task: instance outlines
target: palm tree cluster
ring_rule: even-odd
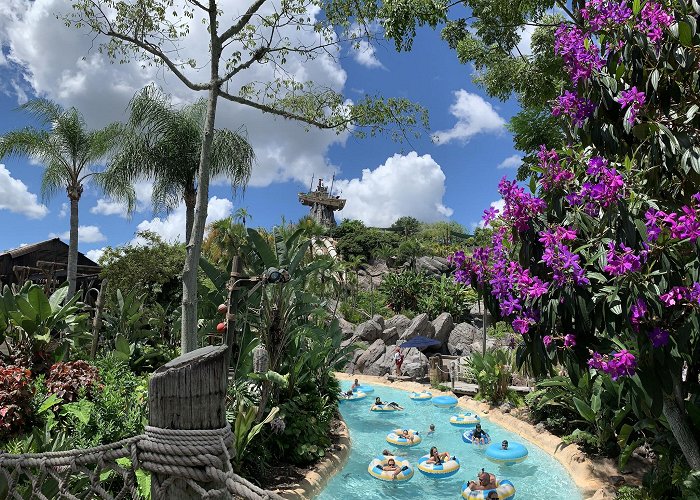
[[[86,182],[91,181],[105,194],[114,200],[124,203],[128,214],[132,214],[137,205],[134,183],[140,180],[149,180],[154,184],[151,198],[154,212],[168,212],[175,209],[184,200],[186,212],[185,236],[189,245],[194,222],[198,172],[206,114],[206,101],[202,100],[182,107],[174,107],[170,97],[154,86],[148,86],[136,94],[128,106],[129,118],[125,124],[113,123],[100,130],[90,130],[82,114],[74,107],[66,109],[48,99],[34,99],[19,107],[34,118],[38,125],[12,131],[0,136],[0,158],[15,156],[30,157],[43,165],[42,198],[46,201],[59,190],[65,189],[70,203],[70,229],[67,277],[69,284],[68,299],[76,292],[79,230],[79,204]],[[224,176],[230,180],[234,192],[245,187],[250,177],[255,157],[253,149],[242,131],[215,130],[211,152],[211,177]],[[236,215],[244,222],[251,215],[242,208]]]

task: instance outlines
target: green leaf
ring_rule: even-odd
[[[649,80],[654,90],[657,90],[659,81],[660,75],[659,71],[656,69],[654,69],[651,74]]]
[[[278,261],[276,256],[268,244],[268,242],[255,230],[248,227],[247,231],[249,239],[253,244],[256,252],[257,252],[266,268],[278,266]]]
[[[573,400],[577,410],[581,416],[585,419],[590,423],[594,424],[596,420],[596,417],[594,412],[589,405],[580,399],[574,396]]]
[[[682,45],[689,47],[692,45],[692,36],[693,36],[691,27],[688,23],[684,21],[680,21],[678,24],[678,38]]]
[[[33,287],[29,290],[27,298],[32,307],[38,314],[40,321],[44,321],[49,318],[52,312],[52,307],[43,290],[43,289],[37,286],[38,287]]]
[[[50,394],[42,403],[37,411],[38,414],[42,414],[44,413],[55,405],[61,403],[62,399],[55,394]]]
[[[119,333],[115,340],[115,350],[114,354],[119,358],[125,360],[129,360],[131,351],[130,345],[127,339]]]
[[[86,400],[82,400],[72,403],[67,403],[61,406],[61,414],[67,414],[75,416],[81,423],[86,424],[89,422],[90,418],[94,405],[95,404],[91,402]]]
[[[68,287],[67,285],[58,289],[53,293],[49,299],[50,306],[52,311],[55,312],[61,308],[61,305],[64,301],[67,295],[68,291]]]
[[[636,16],[641,10],[641,0],[634,0],[632,6],[632,10],[634,15]]]
[[[248,377],[253,380],[262,381],[269,381],[281,387],[282,388],[286,388],[288,385],[289,373],[282,375],[269,369],[266,373],[252,373],[248,374]]]

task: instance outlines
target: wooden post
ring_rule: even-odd
[[[225,400],[227,383],[228,353],[228,346],[208,346],[190,352],[172,360],[154,372],[149,385],[149,425],[154,427],[183,430],[201,429],[205,430],[218,429],[226,426]],[[154,500],[161,498],[176,500],[193,500],[201,497],[182,481],[175,481],[163,497],[156,496],[157,488],[168,477],[160,474],[153,474],[152,493]],[[200,484],[205,490],[208,485]]]
[[[100,330],[102,325],[102,314],[104,305],[107,280],[106,278],[102,280],[96,303],[96,310],[93,322],[92,335],[93,334],[90,357],[94,360],[96,356],[98,347]]]

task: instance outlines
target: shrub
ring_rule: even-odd
[[[456,282],[446,276],[442,275],[439,279],[433,278],[426,279],[425,283],[427,286],[419,293],[417,306],[419,311],[427,313],[429,317],[434,318],[443,312],[447,312],[451,314],[455,322],[461,322],[467,320],[470,315],[470,310],[472,306],[476,301],[476,294],[471,288]]]
[[[508,388],[514,368],[515,361],[514,356],[514,351],[508,351],[501,349],[486,352],[483,356],[477,352],[472,353],[469,359],[469,366],[477,382],[479,389],[479,395],[486,400],[492,403],[499,403],[507,399],[508,393]]]
[[[418,299],[420,294],[426,286],[427,278],[422,274],[411,271],[405,271],[400,273],[390,273],[384,276],[380,289],[387,297],[389,307],[394,311],[399,311],[404,309],[413,310],[417,310]]]
[[[72,402],[78,399],[79,393],[89,395],[98,381],[98,372],[96,368],[84,361],[75,361],[73,362],[61,362],[53,364],[46,380],[46,387],[48,394],[54,394],[60,398],[65,402]]]
[[[31,413],[31,402],[33,393],[31,383],[31,371],[21,367],[12,365],[8,366],[0,366],[0,438],[4,439],[23,430],[29,421]]]

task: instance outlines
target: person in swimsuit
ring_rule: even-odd
[[[485,440],[486,434],[482,429],[480,423],[477,423],[475,429],[472,434],[472,442],[474,443],[481,444],[485,444]]]
[[[481,471],[478,475],[478,482],[474,481],[469,481],[468,485],[471,491],[496,489],[497,483],[495,475],[484,471],[483,467]]]
[[[404,429],[401,435],[401,436],[411,443],[415,442],[414,441],[414,434],[409,432],[407,429]]]
[[[439,465],[443,463],[445,460],[449,460],[450,456],[449,452],[439,453],[437,448],[434,445],[430,450],[430,458],[425,462],[427,463]]]

